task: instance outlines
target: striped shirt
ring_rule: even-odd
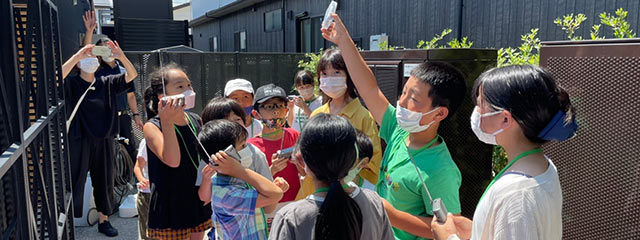
[[[240,179],[223,175],[215,175],[212,179],[212,200],[211,204],[213,212],[212,219],[215,225],[216,233],[218,239],[267,239],[266,225],[263,211],[259,208],[256,208],[256,204],[258,192]]]

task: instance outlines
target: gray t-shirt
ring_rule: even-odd
[[[253,159],[252,163],[248,168],[263,176],[269,180],[273,182],[273,180],[274,180],[264,153],[259,149],[255,146],[253,144],[247,143],[252,153],[252,159]]]
[[[286,239],[313,239],[316,220],[321,204],[324,199],[312,195],[304,199],[294,202],[286,206],[277,212],[273,221],[269,239],[275,240]],[[350,194],[359,206],[362,214],[363,225],[361,239],[371,239],[394,240],[392,228],[380,198],[375,192],[369,190],[356,187],[356,190]],[[355,186],[351,182],[349,186]]]

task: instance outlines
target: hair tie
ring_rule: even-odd
[[[540,133],[538,137],[544,140],[548,140],[548,141],[552,140],[563,141],[568,139],[574,136],[577,130],[578,126],[575,117],[573,118],[571,122],[565,124],[566,112],[560,110]]]

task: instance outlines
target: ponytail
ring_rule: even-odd
[[[298,143],[302,159],[310,171],[314,173],[314,181],[319,181],[330,185],[327,195],[320,208],[315,227],[315,239],[360,239],[362,231],[362,214],[358,204],[344,191],[340,182],[354,165],[357,157],[356,140],[356,131],[346,118],[327,114],[318,114],[310,119],[305,126]]]
[[[325,199],[320,208],[319,214],[315,226],[314,239],[318,240],[325,239],[360,239],[362,230],[362,215],[361,210],[356,202],[346,193],[338,180],[331,183]]]

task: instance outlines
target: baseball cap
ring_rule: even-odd
[[[237,90],[241,90],[249,93],[254,94],[252,83],[245,79],[232,79],[234,80],[229,80],[226,84],[224,89],[224,93],[225,97],[227,97],[233,92]]]
[[[272,98],[277,97],[283,99],[286,103],[287,99],[286,91],[282,88],[273,84],[270,84],[259,87],[256,91],[254,99],[254,108],[257,103],[262,103]]]

